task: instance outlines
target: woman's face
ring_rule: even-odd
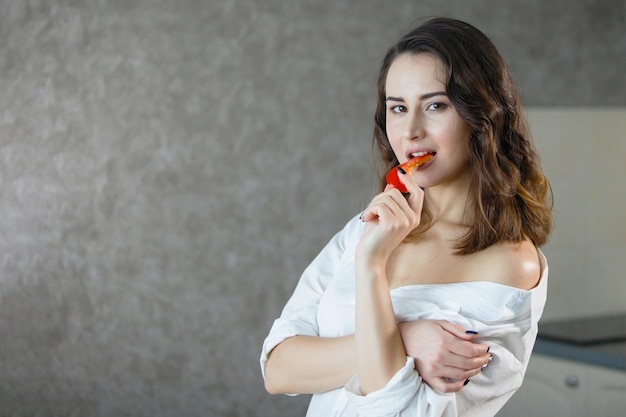
[[[471,134],[471,128],[460,116],[448,98],[445,85],[446,69],[442,61],[428,52],[418,54],[402,54],[394,60],[388,72],[385,85],[386,97],[386,132],[391,146],[400,164],[419,153],[433,153],[435,157],[415,171],[414,178],[421,187],[431,187],[461,180],[467,182],[469,175],[469,142]]]

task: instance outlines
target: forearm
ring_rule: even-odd
[[[286,339],[274,348],[269,356],[265,370],[265,386],[267,391],[272,394],[308,394],[327,391],[343,386],[356,373],[355,346],[355,340],[354,335],[332,338],[326,338],[311,336],[296,336]]]
[[[373,268],[357,267],[356,324],[355,340],[356,344],[357,372],[361,390],[363,395],[384,387],[397,371],[405,365],[406,355],[393,310],[387,280],[382,271]]]

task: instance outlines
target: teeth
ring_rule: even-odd
[[[410,156],[412,157],[416,157],[424,155],[430,153],[428,152],[414,152],[416,153],[411,153]]]

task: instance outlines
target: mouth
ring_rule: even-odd
[[[411,152],[407,154],[407,159],[410,160],[415,158],[422,157],[426,155],[431,155],[431,157],[434,157],[436,154],[436,152],[424,151],[419,151],[415,152]]]

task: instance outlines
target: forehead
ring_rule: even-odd
[[[424,52],[419,54],[407,53],[399,55],[392,63],[389,69],[386,79],[386,89],[402,89],[412,87],[420,87],[424,88],[435,87],[445,87],[447,75],[446,67],[442,60],[431,53]]]

